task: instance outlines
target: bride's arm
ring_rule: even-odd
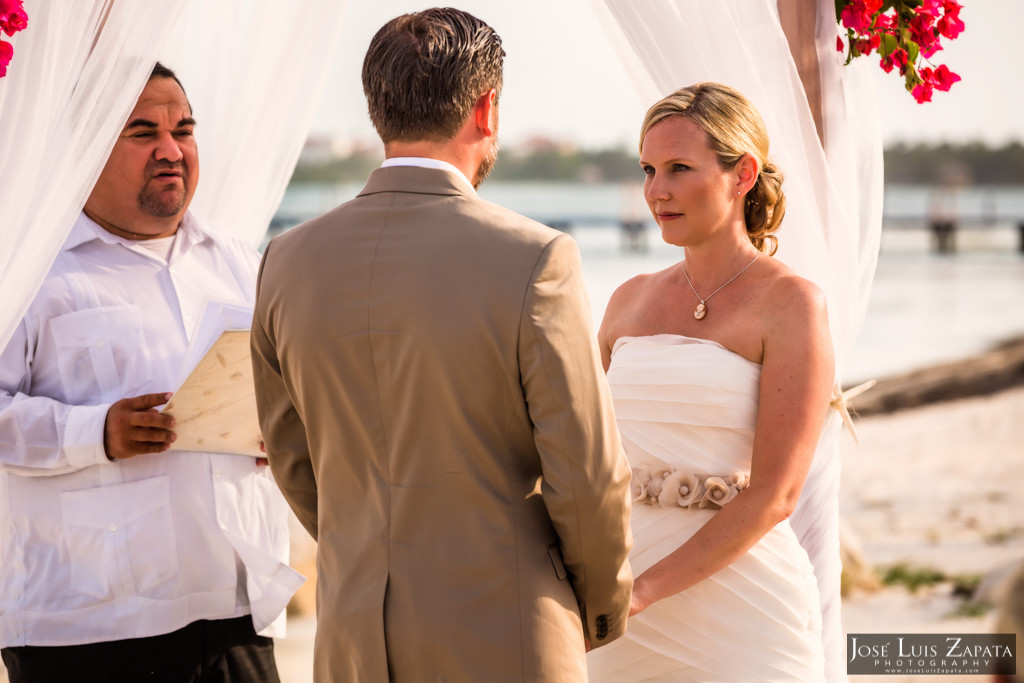
[[[749,486],[713,517],[683,545],[635,579],[631,616],[663,598],[679,593],[734,562],[770,530],[793,512],[807,474],[828,408],[833,383],[834,361],[823,294],[813,284],[792,275],[778,280],[766,293],[764,352]]]

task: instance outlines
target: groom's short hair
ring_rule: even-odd
[[[372,39],[363,63],[362,78],[371,120],[384,143],[395,141],[444,141],[454,138],[480,96],[493,88],[501,92],[504,51],[498,34],[488,25],[467,12],[450,8],[434,8],[397,17],[383,26]]]

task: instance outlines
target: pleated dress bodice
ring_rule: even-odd
[[[770,530],[754,547],[731,565],[682,592],[657,602],[629,621],[625,637],[590,653],[588,660],[591,681],[817,681],[823,679],[818,593],[810,563],[787,521]],[[608,376],[623,444],[636,478],[638,470],[677,471],[722,478],[749,471],[757,416],[761,366],[712,341],[669,334],[622,338],[615,342]],[[717,505],[680,507],[649,499],[634,502],[631,523],[635,541],[630,561],[636,577],[685,543],[722,508]]]

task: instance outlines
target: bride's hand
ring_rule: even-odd
[[[646,598],[638,588],[637,584],[635,582],[631,596],[631,602],[628,616],[632,617],[649,607],[652,601]]]

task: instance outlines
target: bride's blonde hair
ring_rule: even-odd
[[[782,191],[783,174],[768,158],[769,143],[763,120],[750,101],[737,91],[727,86],[713,82],[701,82],[679,90],[665,97],[649,109],[642,124],[640,138],[641,152],[644,138],[651,128],[665,119],[676,116],[686,117],[705,132],[722,168],[727,170],[733,168],[744,155],[749,154],[757,160],[759,171],[756,182],[746,196],[744,209],[746,230],[750,240],[757,249],[770,255],[776,253],[778,241],[774,234],[780,225],[785,213],[785,197]]]

